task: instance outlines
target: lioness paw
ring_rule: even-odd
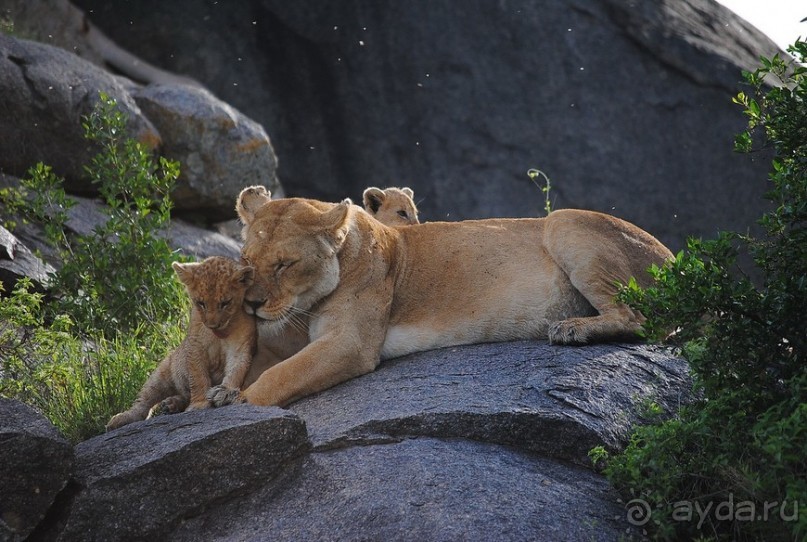
[[[572,318],[551,324],[548,330],[548,337],[550,344],[573,345],[580,345],[587,344],[589,341],[587,330],[589,324],[579,321],[582,319]]]
[[[208,402],[215,407],[220,407],[233,404],[237,404],[247,402],[238,388],[230,388],[223,385],[218,385],[209,389],[206,395]]]

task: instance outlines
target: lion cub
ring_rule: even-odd
[[[228,388],[240,388],[256,350],[257,336],[255,319],[243,310],[242,305],[245,293],[254,280],[254,269],[227,258],[215,256],[206,259],[200,263],[171,264],[179,279],[185,286],[192,303],[192,307],[187,335],[180,345],[163,360],[147,380],[131,408],[112,417],[105,428],[109,430],[162,413],[172,413],[209,407],[205,394],[212,384],[219,384]]]
[[[393,187],[382,189],[375,187],[368,187],[363,194],[363,201],[365,210],[385,225],[392,226],[405,226],[419,223],[417,206],[413,200],[414,192],[408,187],[399,188]]]

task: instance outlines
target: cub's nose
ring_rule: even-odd
[[[244,302],[251,310],[247,311],[254,314],[258,309],[259,308],[264,304],[265,300],[251,300],[245,299]]]

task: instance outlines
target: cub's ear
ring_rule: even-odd
[[[172,267],[177,275],[179,279],[183,284],[188,285],[193,282],[194,274],[195,269],[201,264],[197,263],[187,263],[173,262]]]
[[[256,211],[267,202],[271,200],[271,193],[263,186],[258,185],[248,187],[242,190],[237,198],[236,207],[236,211],[239,217],[244,224],[248,225],[254,218]]]
[[[408,187],[404,187],[400,189],[405,195],[411,199],[415,198],[414,197],[414,193],[412,189]]]
[[[348,198],[338,204],[332,209],[322,214],[320,223],[326,234],[334,244],[334,248],[338,251],[344,242],[350,229],[352,221],[351,207],[353,202]]]
[[[245,286],[249,286],[253,283],[255,271],[253,267],[249,266],[244,266],[237,272],[234,278],[235,282]]]
[[[374,215],[377,214],[386,197],[384,191],[376,187],[368,187],[363,194],[363,203],[365,210],[366,210]]]

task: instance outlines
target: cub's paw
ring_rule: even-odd
[[[124,411],[113,416],[106,425],[105,429],[107,432],[139,420],[140,418],[133,413],[129,411]]]
[[[178,396],[172,396],[163,400],[151,407],[146,419],[150,419],[154,417],[159,416],[178,413],[184,411],[187,402]]]
[[[577,318],[573,318],[553,323],[549,326],[548,333],[549,344],[574,345],[583,345],[589,343],[588,332],[588,324]]]
[[[215,407],[220,407],[232,404],[237,404],[247,402],[240,390],[236,388],[230,388],[223,385],[218,385],[209,389],[206,395],[207,401]]]

